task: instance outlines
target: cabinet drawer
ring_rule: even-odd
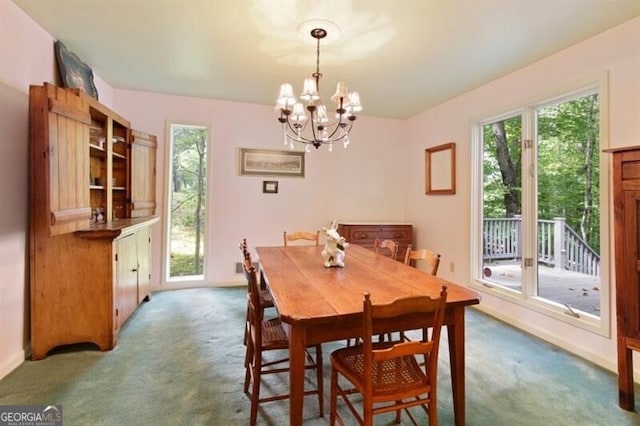
[[[640,161],[628,161],[623,163],[622,164],[622,179],[627,180],[640,179]]]

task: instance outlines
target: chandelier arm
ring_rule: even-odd
[[[287,116],[285,124],[284,122],[283,124],[283,128],[288,135],[297,133],[295,132],[297,131],[293,127],[288,117]]]
[[[347,127],[343,128],[344,130],[344,134],[337,138],[332,140],[331,143],[336,142],[338,142],[342,140],[349,135],[353,122],[347,123]],[[335,134],[340,127],[338,126],[331,135],[330,138]]]
[[[294,134],[298,132],[298,128],[295,127],[292,123],[289,117],[287,116],[286,120],[288,120],[286,122],[289,128]],[[308,121],[303,124],[299,127],[300,132],[304,131],[308,124]]]
[[[353,124],[353,122],[349,122],[344,129],[344,134],[337,138],[332,140],[332,138],[340,127],[338,124],[329,137],[329,140],[325,141],[318,139],[315,135],[315,131],[313,131],[314,139],[306,137],[302,134],[298,135],[297,129],[291,125],[291,124],[287,119],[287,123],[283,123],[283,127],[288,138],[289,138],[296,142],[300,143],[316,145],[326,144],[329,145],[335,142],[339,142],[349,135]],[[308,123],[304,123],[306,124],[300,129],[303,130]]]
[[[339,129],[341,129],[345,130],[345,135],[341,136],[338,140],[337,138],[336,141],[340,140],[350,132],[351,126],[354,122],[347,123],[348,127],[348,131],[346,125],[342,127],[343,122],[342,117],[343,119],[342,115],[340,115],[340,119],[336,122],[331,125],[335,125],[335,127],[329,136],[329,139],[333,138],[333,136],[337,133]]]
[[[314,111],[310,111],[310,115],[309,122],[311,122],[311,129],[313,138],[312,142],[314,146],[317,146],[318,136],[316,132],[316,127],[314,117],[314,116],[318,117],[317,116],[315,109]]]
[[[283,127],[287,136],[291,139],[297,142],[301,142],[306,144],[313,143],[313,140],[306,137],[302,135],[302,133],[298,134],[298,130],[292,125],[288,117],[286,123],[283,123]],[[305,129],[308,123],[307,121],[300,129],[301,133]]]

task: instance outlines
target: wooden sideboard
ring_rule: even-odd
[[[360,245],[373,250],[374,246],[374,242],[376,238],[381,240],[390,239],[398,242],[399,246],[397,256],[397,261],[403,261],[406,250],[409,244],[413,244],[413,225],[404,223],[390,223],[378,222],[374,223],[360,222],[339,222],[338,229],[339,234],[345,238],[350,243]]]

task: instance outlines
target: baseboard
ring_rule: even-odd
[[[5,362],[0,366],[0,380],[1,380],[10,373],[23,363],[27,358],[28,350],[22,350],[17,353],[11,358]]]
[[[594,353],[586,351],[583,347],[578,347],[544,330],[531,326],[531,324],[522,321],[518,318],[506,315],[504,313],[495,311],[487,308],[481,305],[473,306],[473,308],[478,310],[499,320],[526,332],[573,354],[597,365],[616,374],[617,376],[617,365],[616,360],[610,360]],[[638,381],[640,376],[634,378]]]
[[[194,288],[212,288],[235,287],[244,286],[246,287],[247,283],[243,275],[242,279],[238,279],[237,281],[202,282],[182,282],[178,281],[167,283],[160,287],[153,287],[151,291],[163,291],[178,290]]]

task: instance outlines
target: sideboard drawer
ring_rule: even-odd
[[[407,227],[396,228],[392,227],[384,227],[374,228],[364,227],[362,228],[353,229],[350,233],[351,242],[356,243],[359,241],[373,242],[377,238],[382,240],[387,239],[391,239],[395,241],[404,240],[411,240],[411,229],[407,229]]]
[[[374,249],[374,242],[376,238],[381,240],[388,239],[398,242],[399,247],[396,259],[403,262],[405,252],[408,245],[412,243],[413,228],[411,224],[394,224],[376,223],[360,224],[340,223],[338,227],[339,234],[344,237],[349,243],[363,246],[370,249]]]

